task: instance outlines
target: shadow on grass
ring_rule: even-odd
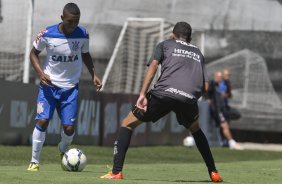
[[[211,183],[211,181],[209,180],[196,180],[198,181],[194,180],[162,180],[146,179],[131,179],[129,180],[140,181],[154,181],[165,182],[169,182],[184,183],[191,183],[189,182],[194,183]]]

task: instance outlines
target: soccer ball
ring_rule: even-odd
[[[64,155],[62,159],[62,166],[64,166],[64,169],[68,171],[78,171],[78,172],[82,171],[85,167],[87,163],[87,159],[85,154],[84,154],[82,150],[75,148],[71,148],[73,149],[68,150]]]
[[[191,147],[195,146],[195,142],[193,137],[191,136],[186,136],[188,137],[184,138],[183,143],[184,146]]]

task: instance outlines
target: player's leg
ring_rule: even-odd
[[[40,156],[43,145],[45,141],[46,133],[46,129],[48,125],[49,121],[45,119],[40,119],[42,120],[38,120],[33,132],[32,137],[32,156],[30,164],[27,170],[32,171],[38,171],[39,169]]]
[[[113,165],[112,172],[111,172],[99,178],[108,179],[122,179],[123,177],[121,172],[122,172],[124,162],[126,154],[127,151],[130,144],[131,136],[133,132],[133,130],[143,122],[147,122],[152,121],[154,122],[165,115],[170,111],[170,106],[166,106],[163,102],[147,93],[148,104],[147,106],[147,110],[145,113],[139,110],[138,108],[134,107],[130,113],[128,114],[126,118],[124,118],[121,124],[117,138],[114,144],[114,152]]]
[[[199,124],[198,119],[195,121],[194,122],[189,129],[194,137],[195,143],[199,151],[203,158],[208,169],[208,172],[212,181],[214,182],[218,182],[222,181],[222,180],[221,176],[217,172],[215,164],[211,151],[206,137],[199,126]]]
[[[112,171],[115,175],[116,174],[122,171],[124,161],[127,150],[129,146],[132,134],[134,129],[142,123],[142,122],[137,119],[133,114],[134,113],[130,112],[129,113],[126,118],[123,119],[116,141],[114,143],[114,157],[113,161],[114,165]]]
[[[114,143],[114,148],[113,165],[112,172],[109,173],[103,176],[101,176],[101,178],[108,179],[123,179],[122,172],[123,167],[125,158],[126,157],[126,153],[130,144],[131,138],[134,128],[135,128],[141,124],[142,122],[135,117],[132,112],[129,112],[129,113],[126,118],[123,119],[121,126],[119,130],[117,138]]]
[[[229,125],[226,121],[222,121],[220,124],[220,126],[222,130],[222,132],[224,136],[228,141],[228,144],[230,149],[243,150],[243,147],[233,139],[229,126]]]
[[[189,129],[192,134],[193,138],[194,136],[195,143],[199,151],[203,158],[208,169],[208,172],[210,177],[213,182],[218,182],[222,181],[222,180],[216,169],[215,163],[206,137],[199,126],[199,121],[198,123],[199,116],[199,112],[197,103],[193,104],[187,105],[181,105],[177,106],[175,110],[174,110],[176,114],[178,122],[184,126],[188,129]]]
[[[63,156],[65,152],[69,149],[69,147],[71,144],[73,140],[75,134],[74,131],[74,126],[64,125],[63,126],[63,130],[61,132],[61,140],[58,145],[60,153],[61,153],[61,157]]]
[[[208,169],[208,172],[210,177],[213,182],[221,182],[223,181],[221,177],[216,169],[215,163],[209,146],[208,142],[206,137],[199,126],[199,123],[197,119],[191,126],[189,130],[190,130],[194,138],[195,142],[196,145],[199,151],[203,158]]]
[[[29,171],[35,171],[39,170],[39,168],[40,156],[43,145],[45,141],[46,134],[46,130],[48,126],[49,122],[49,119],[52,118],[55,107],[56,102],[52,95],[50,88],[45,86],[40,85],[39,90],[39,92],[37,100],[37,113],[36,118],[37,122],[32,135],[32,154],[31,163],[28,168]]]
[[[57,106],[57,110],[60,117],[62,123],[63,129],[61,133],[61,140],[58,147],[61,154],[61,156],[67,151],[69,146],[72,142],[75,134],[75,130],[74,126],[76,122],[78,105],[78,86],[68,90],[60,89],[61,95]]]

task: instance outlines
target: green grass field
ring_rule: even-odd
[[[210,181],[204,164],[200,155],[197,150],[179,146],[141,147],[134,147],[129,149],[123,173],[125,180],[114,181],[102,180],[97,177],[108,172],[107,165],[112,166],[112,148],[88,146],[76,146],[85,152],[88,159],[88,164],[83,172],[66,172],[61,170],[60,163],[59,154],[56,146],[48,146],[44,147],[41,157],[40,172],[30,172],[26,171],[28,165],[30,160],[31,150],[31,146],[0,146],[1,159],[0,160],[0,184],[31,184],[35,183],[46,184],[90,184],[103,183],[144,184],[187,183],[197,184],[198,183],[209,183]],[[224,180],[224,183],[248,184],[252,183],[259,184],[278,184],[282,183],[282,152],[260,151],[233,151],[226,148],[213,148],[212,150],[217,166]]]

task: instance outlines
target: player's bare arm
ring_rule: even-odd
[[[136,104],[136,107],[145,112],[147,109],[147,103],[146,94],[149,87],[153,79],[158,68],[158,66],[159,62],[157,60],[153,60],[147,70],[140,93],[139,97]]]
[[[31,49],[30,56],[30,60],[32,65],[34,69],[38,75],[40,79],[41,82],[45,85],[49,85],[51,82],[50,78],[47,74],[46,75],[43,71],[40,64],[40,60],[39,57],[40,51],[36,50],[34,47]]]
[[[88,70],[91,75],[93,83],[96,87],[97,91],[99,91],[102,87],[102,83],[99,77],[95,74],[95,70],[93,62],[91,56],[89,52],[85,53],[82,53],[82,58],[84,63]]]
[[[206,80],[204,83],[204,92],[208,92],[209,86],[209,84]]]

